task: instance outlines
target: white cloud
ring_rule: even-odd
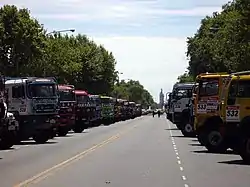
[[[161,16],[202,16],[211,15],[212,12],[221,10],[221,6],[215,7],[197,7],[189,9],[165,9],[160,6],[163,2],[153,1],[132,1],[104,0],[100,1],[94,0],[91,1],[87,0],[65,0],[49,1],[48,3],[44,3],[44,1],[38,0],[25,0],[21,1],[17,0],[2,0],[0,4],[11,3],[16,5],[20,7],[26,7],[31,9],[33,15],[41,19],[46,19],[79,20],[83,21],[90,20],[88,21],[99,20],[107,20],[114,19],[114,21],[118,19],[133,20],[140,19],[155,18]]]
[[[117,60],[117,70],[123,73],[120,77],[120,79],[133,79],[138,80],[151,92],[154,97],[155,101],[158,101],[158,96],[161,88],[163,88],[164,92],[170,91],[178,76],[184,72],[188,64],[187,63],[185,55],[186,47],[186,39],[184,38],[151,37],[150,38],[142,37],[110,37],[102,38],[94,37],[93,40],[99,44],[103,44],[105,48],[112,52]]]

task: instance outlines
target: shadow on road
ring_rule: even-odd
[[[190,138],[188,139],[193,138],[195,137],[191,137],[179,136],[172,136],[170,137],[181,138]]]
[[[197,139],[194,139],[190,141],[197,142],[199,141]]]
[[[41,144],[34,142],[36,141],[23,141],[16,144],[17,145],[39,145]],[[55,144],[59,142],[54,141],[48,141],[50,142],[42,143],[43,144]]]
[[[195,146],[203,146],[199,143],[191,143],[188,145]]]
[[[231,160],[227,161],[221,161],[217,163],[223,164],[236,165],[245,165],[250,167],[250,165],[247,164],[242,161],[244,160]]]
[[[10,150],[14,150],[16,148],[10,147],[12,148],[4,149],[0,149],[0,153],[1,151]]]
[[[75,135],[71,134],[68,134],[64,136],[59,136],[57,135],[56,137],[64,138],[65,137],[73,137]]]
[[[170,128],[164,130],[180,130],[177,128],[173,128],[169,129]]]
[[[192,151],[190,152],[197,153],[211,154],[220,154],[218,155],[224,154],[237,155],[238,155],[238,154],[231,150],[228,150],[224,153],[216,153],[210,152],[207,150],[199,150],[197,151]]]

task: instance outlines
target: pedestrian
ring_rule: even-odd
[[[161,113],[161,111],[159,110],[156,112],[158,113],[158,117],[160,117]]]
[[[154,118],[155,112],[153,111],[152,113]]]

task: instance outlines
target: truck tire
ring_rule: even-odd
[[[59,137],[60,136],[62,137],[65,136],[66,136],[68,132],[68,128],[64,127],[60,127],[62,128],[59,128],[57,133]]]
[[[82,133],[84,131],[84,127],[82,126],[77,126],[73,128],[73,131],[76,133]]]
[[[0,138],[0,149],[3,150],[9,149],[15,144],[16,140],[14,134],[12,136],[12,133],[4,133],[6,134],[2,134]]]
[[[211,130],[207,132],[206,133],[207,140],[204,145],[207,149],[209,152],[218,153],[225,153],[228,148],[226,144],[225,138],[221,134],[218,130],[214,129],[212,130]]]
[[[186,137],[195,137],[196,135],[194,131],[194,129],[192,125],[193,124],[188,123],[183,125],[182,124],[182,129],[181,130],[182,134]]]
[[[36,143],[40,144],[44,144],[45,143],[50,139],[51,133],[48,131],[43,131],[39,132],[34,135],[33,134],[33,139]]]
[[[244,163],[249,164],[250,164],[250,137],[247,137],[243,139],[241,145],[240,143],[239,153]]]

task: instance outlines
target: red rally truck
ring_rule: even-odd
[[[60,105],[59,116],[60,116],[59,121],[57,132],[58,136],[66,136],[67,134],[72,128],[75,123],[75,114],[76,102],[75,89],[73,85],[58,85],[59,95],[59,101]]]

